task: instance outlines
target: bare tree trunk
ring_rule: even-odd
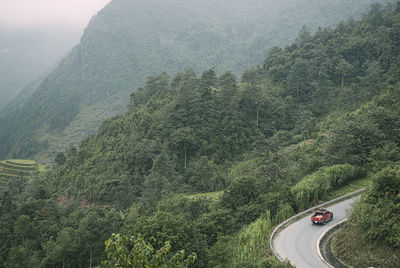
[[[186,170],[187,164],[187,147],[185,142],[184,147],[184,167]]]
[[[341,79],[341,87],[343,90],[344,84],[344,74],[342,74]]]
[[[261,104],[257,107],[256,122],[256,126],[258,126],[259,122],[259,116],[261,108]]]
[[[259,122],[259,111],[257,111],[256,122],[256,126],[258,126]]]
[[[91,268],[92,266],[92,248],[90,251],[90,263],[89,267]]]

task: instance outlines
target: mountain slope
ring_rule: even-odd
[[[11,157],[35,157],[43,160],[54,157],[55,152],[63,149],[68,144],[77,142],[87,135],[94,132],[102,120],[114,114],[124,111],[127,98],[132,90],[142,85],[148,75],[165,71],[172,74],[189,66],[199,71],[212,67],[218,72],[228,69],[238,73],[250,66],[259,63],[269,48],[274,45],[284,45],[294,38],[302,24],[308,25],[310,29],[315,30],[316,26],[325,26],[346,18],[350,15],[357,16],[366,9],[371,1],[329,1],[322,3],[316,0],[310,0],[300,4],[298,1],[288,0],[278,2],[255,0],[245,2],[220,0],[216,1],[184,1],[180,0],[156,1],[140,1],[114,0],[93,18],[81,38],[81,42],[40,85],[35,92],[24,105],[10,114],[4,111],[0,115],[0,158]]]
[[[146,195],[147,191],[156,191],[158,187],[196,193],[222,190],[233,181],[228,177],[238,177],[238,185],[249,186],[252,178],[265,178],[268,182],[248,191],[270,191],[268,187],[276,181],[289,180],[293,187],[290,197],[296,205],[296,209],[302,209],[326,195],[331,191],[365,175],[364,169],[379,168],[382,154],[390,161],[397,158],[397,151],[390,152],[391,147],[396,148],[400,141],[400,134],[397,130],[400,125],[398,60],[400,47],[397,43],[400,23],[399,10],[389,6],[385,9],[373,9],[366,18],[359,22],[340,24],[334,29],[324,29],[283,49],[275,48],[270,51],[263,67],[248,70],[243,74],[241,83],[236,83],[235,77],[230,71],[219,76],[211,69],[198,76],[190,69],[176,75],[171,79],[164,73],[149,78],[144,88],[132,93],[127,112],[105,120],[96,135],[91,135],[82,141],[79,148],[70,147],[66,152],[67,158],[53,174],[53,186],[59,193],[90,200],[95,203],[112,203],[122,207],[128,204],[127,197],[123,192],[129,190],[130,203]],[[221,174],[218,168],[227,169],[231,163],[240,162],[243,158],[252,160],[243,165],[237,164],[244,173],[232,171],[231,175]],[[341,67],[344,61],[353,69],[342,81]],[[235,199],[234,192],[225,206],[232,208],[244,201]],[[356,50],[360,44],[373,49]],[[359,52],[356,58],[349,50]],[[377,32],[382,33],[381,39],[376,38]],[[163,181],[157,187],[152,183]],[[325,100],[323,110],[320,100]],[[292,154],[287,160],[278,161]],[[305,83],[306,88],[297,88]],[[298,66],[309,66],[304,70]],[[383,19],[376,20],[375,14]],[[278,76],[283,79],[275,81]],[[253,195],[247,197],[252,200]]]
[[[362,183],[385,167],[397,166],[400,159],[400,78],[399,74],[400,36],[400,1],[394,6],[375,6],[359,21],[340,23],[333,29],[322,29],[311,35],[303,30],[294,43],[284,48],[273,47],[268,54],[263,65],[244,71],[240,84],[230,71],[219,75],[210,68],[199,76],[192,70],[188,69],[170,78],[166,73],[150,76],[144,87],[131,94],[127,112],[105,120],[95,135],[90,135],[80,143],[79,148],[72,146],[56,156],[56,167],[42,176],[30,179],[18,178],[3,181],[1,186],[0,205],[2,233],[0,237],[0,265],[24,267],[87,267],[88,263],[98,265],[106,258],[104,241],[114,232],[138,238],[140,234],[157,249],[170,240],[172,254],[182,249],[187,253],[195,252],[198,258],[193,267],[286,267],[290,265],[277,263],[269,249],[268,234],[274,226],[297,212],[331,198],[344,188]],[[379,194],[370,195],[372,203],[360,208],[375,215],[388,207],[396,209],[399,192],[390,190],[398,187],[398,167],[395,172],[390,167],[379,180]],[[391,222],[371,222],[370,235],[385,238],[391,247],[398,246],[399,241],[390,239],[399,228],[391,229]],[[390,204],[384,201],[390,192]],[[130,242],[123,239],[124,248]],[[376,205],[379,210],[369,210]]]

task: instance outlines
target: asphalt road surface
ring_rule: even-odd
[[[359,196],[355,197],[325,208],[332,211],[334,215],[333,219],[324,225],[312,224],[311,219],[311,214],[290,225],[277,234],[273,241],[273,245],[275,250],[281,258],[289,260],[295,267],[300,268],[329,267],[319,258],[317,250],[317,241],[321,234],[334,224],[346,218],[347,218],[346,211],[350,209],[353,202],[359,198]]]

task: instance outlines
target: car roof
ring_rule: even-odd
[[[319,212],[325,212],[329,210],[322,208],[320,208],[316,211]]]

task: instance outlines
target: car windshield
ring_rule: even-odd
[[[321,212],[317,212],[314,214],[315,216],[322,215],[324,214]]]

